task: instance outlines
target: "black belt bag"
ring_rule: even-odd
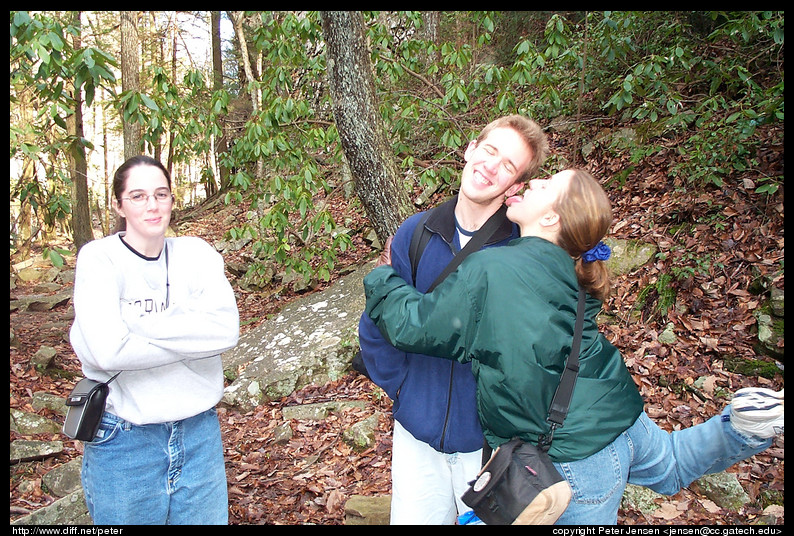
[[[109,392],[109,384],[118,376],[119,372],[106,382],[100,382],[87,378],[80,380],[66,399],[67,413],[63,428],[63,432],[67,437],[88,442],[93,440],[99,428],[105,409],[107,396]]]
[[[482,521],[489,525],[526,524],[553,524],[566,509],[571,497],[571,489],[567,482],[557,471],[548,455],[535,445],[514,439],[499,447],[467,491],[463,494],[462,499]]]

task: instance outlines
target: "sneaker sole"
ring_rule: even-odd
[[[731,424],[735,430],[743,434],[767,439],[782,434],[784,430],[783,424],[784,406],[784,390],[778,392],[765,388],[744,388],[736,392],[731,402]]]

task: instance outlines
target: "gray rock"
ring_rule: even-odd
[[[43,280],[46,276],[47,272],[47,269],[41,267],[35,266],[28,266],[18,270],[17,275],[19,279],[25,282],[30,282]]]
[[[344,441],[359,451],[363,451],[374,445],[375,441],[375,432],[378,422],[378,412],[356,423],[342,433]]]
[[[24,435],[29,435],[43,433],[57,433],[61,431],[61,425],[37,414],[25,412],[14,408],[10,408],[10,429]]]
[[[82,456],[78,457],[47,472],[42,478],[42,483],[52,495],[59,497],[63,497],[75,491],[81,490],[81,481],[80,474],[82,463]]]
[[[331,413],[338,412],[350,407],[364,409],[366,406],[366,402],[359,400],[353,400],[349,401],[332,401],[284,407],[282,410],[282,415],[285,420],[296,419],[319,420],[325,419]]]
[[[770,291],[770,296],[769,301],[772,314],[777,317],[784,318],[784,291],[776,287],[772,287]]]
[[[57,413],[57,414],[65,417],[67,410],[64,397],[45,392],[40,391],[34,393],[31,402],[32,407],[37,410],[45,409],[49,409]]]
[[[42,312],[48,311],[69,301],[72,297],[71,289],[57,293],[52,295],[32,294],[10,302],[10,311],[17,310],[17,309],[22,311],[26,310]]]
[[[24,461],[28,461],[37,460],[53,456],[62,452],[64,447],[62,441],[17,440],[10,443],[10,461],[12,464]]]
[[[42,345],[31,358],[31,364],[36,367],[44,369],[48,367],[57,354],[56,349],[50,346]]]
[[[345,505],[345,525],[390,525],[390,507],[391,495],[377,496],[369,496],[353,495],[347,501]]]
[[[750,498],[744,490],[738,480],[735,474],[723,472],[705,475],[688,486],[694,491],[703,494],[720,507],[737,511],[750,502]]]
[[[617,275],[627,273],[649,261],[656,254],[657,250],[656,246],[641,241],[607,238],[603,241],[612,249],[612,255],[606,263],[609,270],[613,275]]]
[[[349,371],[352,358],[357,348],[357,331],[359,319],[364,308],[363,277],[374,267],[374,263],[368,263],[352,273],[342,278],[329,288],[290,303],[275,317],[243,336],[236,347],[223,355],[224,370],[233,376],[239,368],[245,368],[225,390],[223,402],[248,411],[263,403],[281,398],[311,383],[321,384],[340,377]]]
[[[88,513],[83,494],[82,489],[73,492],[50,505],[21,518],[11,523],[12,525],[92,525],[92,521]]]
[[[643,515],[649,516],[660,507],[657,499],[666,497],[645,487],[627,484],[621,502],[622,508],[632,507],[643,513]]]
[[[292,429],[289,423],[285,422],[277,426],[274,430],[274,442],[277,444],[281,444],[288,443],[292,439],[293,435]]]
[[[674,323],[669,323],[665,325],[664,330],[659,334],[658,339],[659,343],[671,345],[675,343],[677,339],[674,330]]]

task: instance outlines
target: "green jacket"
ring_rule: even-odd
[[[477,405],[486,440],[494,448],[514,437],[536,443],[539,435],[549,432],[546,416],[571,347],[576,313],[578,286],[572,258],[557,245],[536,237],[523,237],[513,241],[507,246],[474,253],[433,292],[423,295],[407,284],[388,266],[377,267],[365,277],[366,311],[389,341],[401,350],[472,362],[472,369],[477,381]],[[588,295],[580,356],[580,369],[568,415],[562,428],[557,428],[549,454],[554,461],[570,461],[584,458],[602,449],[633,424],[643,409],[643,401],[618,350],[599,332],[595,317],[602,305],[598,300]]]

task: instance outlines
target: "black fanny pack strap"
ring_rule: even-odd
[[[550,447],[555,429],[562,426],[568,411],[579,370],[579,354],[582,336],[586,295],[584,289],[580,287],[578,294],[577,313],[574,331],[574,336],[570,354],[567,360],[558,386],[550,406],[547,421],[551,426],[550,432],[546,435],[539,437],[538,446],[546,452]]]

